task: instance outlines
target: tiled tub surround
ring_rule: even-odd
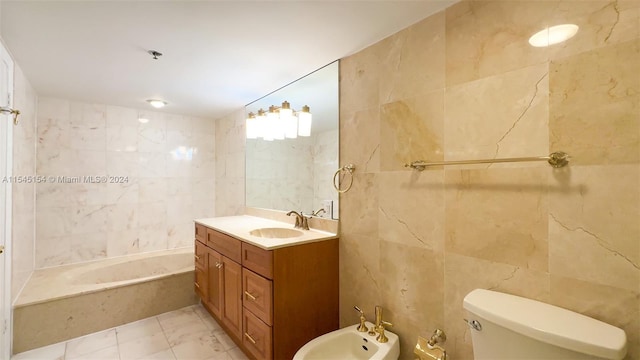
[[[193,291],[194,264],[193,259],[193,247],[143,254],[139,254],[78,264],[74,264],[45,269],[36,270],[18,298],[14,308],[14,338],[13,349],[14,353],[20,352],[65,340],[194,304],[198,301]]]
[[[395,333],[400,334],[402,359],[410,359],[418,335],[429,336],[434,328],[442,328],[448,336],[445,346],[453,359],[472,359],[470,331],[463,321],[462,297],[475,288],[491,289],[543,301],[613,324],[627,332],[629,349],[627,359],[640,359],[640,116],[640,1],[613,1],[462,1],[341,61],[340,106],[340,164],[356,163],[353,188],[340,196],[341,327],[358,320],[352,309],[354,303],[367,310],[382,304]],[[573,156],[569,167],[553,170],[545,162],[441,167],[419,172],[404,170],[403,163],[421,159],[437,161],[503,157],[538,156],[561,150]],[[531,48],[527,38],[544,27],[571,22],[581,27],[574,39],[546,48]]]
[[[192,246],[193,234],[192,218],[215,216],[215,122],[209,119],[167,114],[99,104],[92,104],[42,97],[38,101],[37,128],[37,175],[58,177],[109,176],[127,177],[123,183],[42,183],[36,185],[36,268],[40,268],[132,254]]]

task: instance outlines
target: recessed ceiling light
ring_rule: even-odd
[[[550,27],[542,30],[536,33],[530,37],[529,42],[532,46],[537,47],[545,47],[563,42],[569,39],[575,35],[578,31],[579,27],[574,24],[563,24]]]
[[[150,99],[146,101],[155,108],[161,108],[168,104],[167,103],[167,102],[160,100],[154,99]]]

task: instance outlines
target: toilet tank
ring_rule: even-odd
[[[623,330],[595,319],[555,306],[533,300],[512,295],[483,289],[472,290],[464,299],[463,305],[468,314],[467,322],[469,322],[475,360],[516,359],[538,360],[550,359],[623,359],[626,354],[626,335]]]

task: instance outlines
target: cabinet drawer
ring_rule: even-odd
[[[272,281],[262,277],[243,267],[242,271],[243,281],[243,304],[245,308],[249,310],[268,325],[273,325],[272,318],[273,318],[272,299]]]
[[[214,230],[207,228],[207,234],[206,245],[217,251],[223,255],[236,262],[241,264],[241,241],[232,237]]]
[[[271,250],[265,250],[256,246],[242,242],[242,265],[247,268],[269,279],[273,279],[273,272],[272,268],[273,258]]]
[[[205,245],[199,241],[195,241],[195,251],[194,256],[195,260],[194,260],[196,268],[204,268],[206,267],[206,263],[207,249]]]
[[[206,243],[207,229],[205,226],[196,223],[195,226],[195,239],[203,243]]]
[[[242,342],[245,348],[258,360],[268,360],[272,359],[272,328],[263,322],[248,310],[244,308],[243,315],[243,335]]]

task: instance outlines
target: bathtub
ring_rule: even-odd
[[[198,298],[194,291],[194,258],[193,247],[166,251],[142,254],[36,270],[32,275],[14,304],[14,318],[13,352],[17,353],[66,340],[198,303]]]

